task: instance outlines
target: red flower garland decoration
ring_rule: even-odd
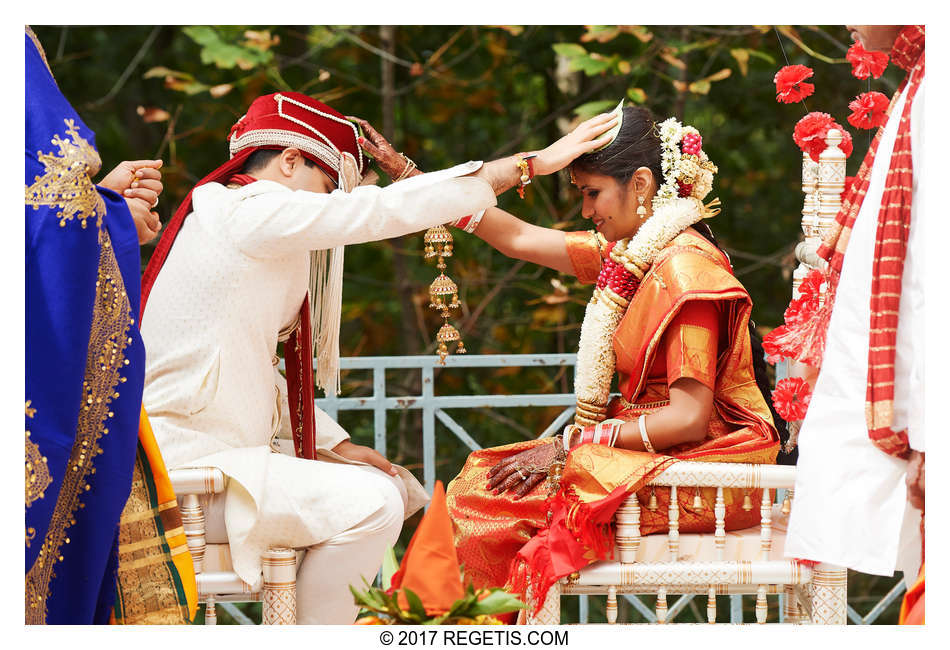
[[[790,331],[797,329],[804,323],[809,322],[817,313],[820,303],[820,289],[824,279],[823,273],[817,269],[813,269],[802,282],[799,288],[799,297],[792,300],[784,313],[784,324],[774,329],[763,338],[763,348],[767,356],[766,361],[773,364],[786,358],[798,358],[802,352],[800,342],[792,342],[787,338]]]
[[[853,145],[851,135],[832,118],[829,114],[821,112],[811,112],[801,119],[794,128],[793,137],[794,142],[800,147],[802,151],[809,154],[813,161],[818,162],[820,154],[825,148],[825,141],[828,131],[833,128],[839,130],[843,137],[842,141],[838,146],[848,157],[852,153]]]
[[[853,126],[859,128],[869,129],[883,126],[887,120],[887,109],[890,102],[884,94],[875,91],[862,93],[849,103],[849,108],[852,112],[846,120]]]
[[[814,72],[811,68],[803,65],[790,65],[782,68],[775,75],[774,80],[776,87],[776,101],[788,104],[795,103],[813,94],[815,85],[803,81],[813,76]]]
[[[803,420],[806,414],[812,394],[812,390],[809,384],[803,379],[799,377],[791,377],[779,381],[772,393],[773,404],[777,413],[788,422]]]
[[[877,79],[882,75],[888,64],[889,60],[888,54],[884,52],[866,51],[858,40],[847,51],[846,58],[852,65],[852,75],[859,79],[867,79],[870,75]]]

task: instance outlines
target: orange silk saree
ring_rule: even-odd
[[[530,582],[540,595],[556,580],[594,561],[611,556],[614,546],[609,524],[616,510],[630,492],[636,492],[641,502],[641,530],[644,535],[667,529],[669,488],[651,488],[645,484],[673,463],[685,459],[713,462],[774,463],[780,443],[767,405],[755,381],[748,326],[752,305],[749,295],[733,275],[727,256],[690,228],[678,236],[661,252],[639,287],[613,338],[620,394],[608,405],[608,417],[631,420],[669,404],[669,385],[681,377],[695,378],[714,390],[714,405],[704,441],[680,445],[657,454],[585,444],[569,452],[557,494],[549,494],[543,484],[518,501],[509,493],[494,496],[486,487],[488,470],[504,458],[545,441],[528,441],[474,452],[448,488],[447,499],[453,522],[459,560],[475,587],[497,587],[505,584],[522,593]],[[580,281],[593,284],[600,270],[602,243],[593,232],[568,233],[568,252]],[[715,489],[699,490],[703,508],[694,508],[695,490],[678,490],[680,532],[712,532],[715,526],[713,508]],[[726,490],[726,529],[738,529],[758,524],[758,491]],[[647,508],[651,496],[655,496],[656,509]]]

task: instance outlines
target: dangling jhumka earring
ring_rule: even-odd
[[[444,258],[453,256],[453,237],[445,226],[437,226],[425,232],[424,241],[425,246],[424,254],[427,259],[437,258],[437,267],[440,271],[439,275],[430,286],[430,306],[440,312],[443,322],[437,334],[438,348],[441,364],[445,365],[445,359],[449,352],[447,343],[458,341],[457,352],[463,355],[466,351],[458,330],[448,322],[450,309],[459,309],[460,305],[457,293],[458,287],[443,271],[446,267]]]
[[[643,195],[638,195],[638,199],[639,205],[636,212],[637,216],[642,219],[645,217],[647,211],[644,205],[645,200]]]

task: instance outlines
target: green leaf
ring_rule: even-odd
[[[575,58],[579,56],[587,56],[587,50],[582,46],[575,43],[554,43],[552,46],[556,54],[570,58]]]
[[[213,63],[217,68],[228,69],[238,67],[243,70],[249,70],[259,64],[268,62],[274,54],[268,50],[262,50],[255,46],[245,47],[226,42],[214,27],[204,26],[191,26],[183,28],[183,32],[196,43],[202,46],[200,54],[202,63]]]
[[[480,615],[491,615],[505,613],[521,609],[525,609],[526,605],[515,596],[501,589],[495,589],[488,596],[477,602],[467,611],[467,615],[472,617]]]
[[[689,84],[688,89],[692,93],[704,95],[708,94],[711,88],[711,83],[707,80],[698,80],[700,81],[693,82]]]
[[[321,25],[315,25],[311,27],[306,40],[313,45],[322,48],[330,48],[336,45],[345,38],[343,35],[337,32],[331,30],[325,26]]]
[[[598,100],[596,101],[588,102],[577,107],[574,112],[582,121],[601,113],[606,112],[614,108],[615,104],[613,100]]]
[[[633,102],[637,104],[644,104],[647,100],[647,95],[645,91],[641,88],[637,87],[628,89],[627,94],[628,98]]]
[[[390,590],[392,577],[399,568],[399,564],[396,558],[395,552],[393,547],[389,547],[385,553],[381,570],[381,585],[384,590]],[[361,126],[357,123],[355,123],[361,137],[363,135]]]
[[[176,78],[183,79],[193,80],[194,76],[188,73],[167,68],[168,67],[159,66],[148,69],[143,75],[143,78],[147,79],[151,78],[171,76]]]
[[[596,41],[600,43],[608,42],[612,40],[620,34],[620,28],[616,26],[594,25],[587,26],[587,32],[581,38],[582,42]]]
[[[734,48],[730,50],[731,56],[736,60],[742,75],[745,76],[748,74],[748,63],[750,56],[750,50],[743,48]]]
[[[406,587],[403,591],[409,605],[409,612],[414,615],[419,617],[420,620],[426,618],[427,614],[424,606],[419,596]]]
[[[605,135],[611,136],[609,141],[605,144],[592,151],[597,151],[607,147],[616,137],[623,123],[623,99],[622,99],[610,113],[618,116],[617,124],[610,129]],[[564,312],[563,308],[561,310],[562,314],[560,318],[557,322],[561,322],[563,319]]]
[[[775,65],[776,59],[767,53],[758,50],[748,49],[750,56],[764,60],[770,64]]]

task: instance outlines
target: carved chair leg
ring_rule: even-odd
[[[606,617],[608,624],[616,624],[618,614],[617,595],[617,591],[616,586],[610,585],[607,592],[606,609]]]
[[[560,624],[560,607],[561,585],[557,581],[548,591],[546,599],[542,608],[536,615],[533,613],[536,605],[530,586],[526,597],[528,609],[523,611],[525,617],[519,617],[519,622],[523,622],[528,625],[556,625]]]
[[[186,536],[187,545],[193,561],[195,573],[200,574],[203,570],[203,561],[206,547],[205,528],[205,517],[196,494],[186,494],[181,497],[180,510],[182,521],[182,526]]]
[[[294,549],[288,548],[271,548],[262,555],[263,576],[263,612],[262,623],[266,625],[296,625],[296,555]]]
[[[796,624],[801,622],[801,610],[794,585],[785,585],[783,590],[784,594],[783,617],[785,622],[791,624]]]
[[[205,625],[217,625],[217,620],[214,596],[209,595],[206,602],[205,621]]]
[[[829,625],[845,625],[847,621],[847,569],[824,563],[820,563],[814,567],[813,576],[812,607],[812,618],[814,623]]]

